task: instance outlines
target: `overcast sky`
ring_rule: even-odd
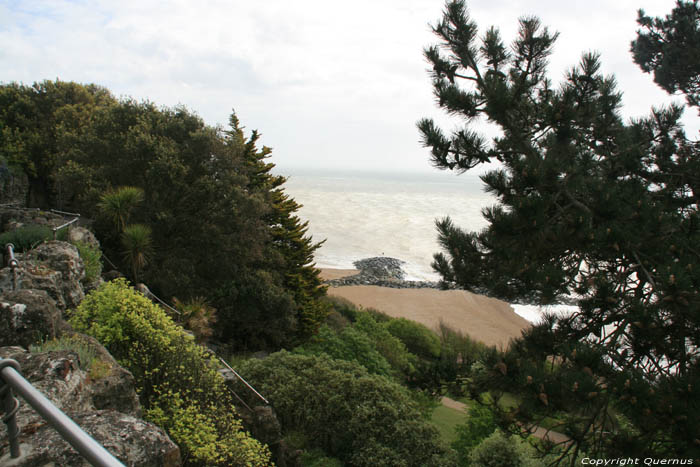
[[[423,117],[435,117],[450,128],[458,123],[441,115],[434,102],[422,48],[436,41],[428,26],[438,21],[445,2],[438,0],[359,0],[340,2],[331,0],[121,1],[0,0],[0,83],[15,81],[27,84],[46,79],[97,83],[110,89],[115,95],[146,99],[165,106],[184,104],[210,124],[225,124],[234,108],[245,126],[262,132],[262,143],[273,148],[273,160],[281,169],[302,167],[347,168],[370,170],[430,170],[428,151],[420,145],[416,121]],[[530,0],[473,0],[467,4],[481,31],[492,25],[499,26],[507,43],[512,42],[520,15],[538,15],[545,25],[561,34],[551,61],[551,77],[556,83],[586,50],[600,51],[605,72],[615,74],[624,93],[624,116],[642,117],[650,107],[683,99],[669,97],[632,63],[628,45],[635,36],[637,8],[644,8],[649,15],[665,15],[672,10],[675,0]],[[697,137],[698,117],[690,110],[685,117],[689,136]]]

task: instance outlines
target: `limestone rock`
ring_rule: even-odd
[[[85,269],[76,247],[68,243],[59,241],[50,241],[42,244],[22,256],[20,260],[20,265],[23,271],[23,275],[21,279],[23,288],[32,288],[46,290],[54,299],[61,310],[65,310],[77,306],[84,297],[84,291],[81,282],[85,275]]]
[[[70,350],[55,351],[33,354],[19,347],[0,347],[0,357],[16,359],[20,365],[22,375],[29,381],[53,403],[101,444],[128,466],[180,466],[179,449],[159,427],[133,417],[140,412],[131,375],[124,369],[95,380],[86,372],[80,369],[78,353]],[[0,461],[0,465],[17,465],[21,466],[54,465],[86,466],[90,464],[78,454],[26,403],[22,400],[17,417],[23,454],[19,460],[9,460],[7,451]],[[117,399],[130,400],[127,404],[118,404]],[[116,408],[127,410],[130,414],[119,412]],[[107,410],[95,410],[100,407],[111,407]],[[121,368],[109,357],[116,367]],[[5,449],[8,441],[3,440]],[[119,381],[125,374],[129,376]]]
[[[15,345],[26,347],[39,341],[52,339],[56,337],[58,323],[61,317],[55,302],[45,291],[41,290],[21,289],[22,290],[5,292],[0,298],[0,346]]]
[[[161,429],[150,423],[112,410],[102,410],[76,414],[71,417],[78,425],[124,464],[130,467],[176,467],[181,465],[179,449]],[[91,464],[76,451],[50,426],[43,424],[31,436],[21,435],[21,443],[22,456],[17,460],[9,460],[9,453],[5,453],[0,460],[0,465],[24,467],[47,466],[89,467]]]

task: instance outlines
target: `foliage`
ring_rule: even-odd
[[[80,257],[85,267],[85,276],[84,280],[86,283],[90,283],[96,279],[99,278],[102,272],[102,261],[101,263],[102,252],[100,248],[87,243],[77,241],[74,244],[78,250]]]
[[[153,250],[152,243],[152,231],[149,226],[141,224],[132,224],[124,227],[121,237],[123,249],[123,256],[125,260],[131,267],[132,276],[135,281],[138,280],[139,274],[151,259]]]
[[[116,100],[106,89],[98,86],[56,81],[45,81],[29,86],[11,83],[0,86],[0,159],[6,160],[11,167],[20,167],[28,176],[30,182],[28,200],[30,206],[44,207],[53,206],[62,207],[62,200],[68,197],[66,190],[70,185],[60,186],[53,177],[61,165],[60,160],[65,152],[64,145],[79,136],[90,123],[91,117],[100,109],[115,104]],[[75,178],[71,182],[85,183],[84,172]]]
[[[526,446],[518,440],[507,437],[500,431],[495,431],[470,452],[468,465],[475,467],[535,467],[542,464],[537,463],[532,457]]]
[[[110,364],[100,359],[93,347],[89,343],[77,336],[72,336],[65,335],[60,337],[34,345],[30,346],[29,350],[33,353],[37,353],[66,350],[74,352],[78,355],[78,362],[79,368],[88,373],[89,377],[93,380],[98,380],[106,376],[109,372],[111,368]]]
[[[480,37],[461,0],[448,2],[443,18],[433,29],[442,42],[425,50],[433,69],[433,89],[442,109],[466,119],[466,127],[447,136],[428,118],[419,123],[425,145],[431,147],[433,163],[439,168],[463,171],[494,160],[501,164],[480,177],[499,203],[483,212],[490,225],[481,232],[464,232],[448,218],[437,223],[442,253],[435,255],[434,267],[446,281],[503,298],[549,303],[570,295],[577,296],[580,311],[569,317],[549,317],[523,335],[507,352],[486,351],[471,384],[474,395],[490,389],[496,397],[507,391],[517,392],[523,403],[515,410],[499,412],[501,425],[519,432],[515,419],[527,424],[564,414],[562,430],[574,441],[568,448],[574,455],[583,450],[594,456],[700,456],[700,428],[693,420],[700,411],[700,331],[700,271],[696,246],[700,240],[700,225],[697,206],[700,171],[697,144],[687,140],[678,122],[682,108],[654,109],[651,117],[624,124],[619,113],[621,99],[613,78],[601,76],[599,57],[588,52],[557,89],[546,78],[547,60],[556,38],[534,18],[521,19],[518,39],[507,49],[494,27]],[[502,130],[490,143],[469,125],[476,118],[486,118]]]
[[[103,343],[114,357],[134,375],[146,417],[165,429],[179,446],[188,465],[268,465],[270,452],[242,430],[241,422],[235,416],[231,397],[222,378],[217,371],[217,361],[204,348],[199,346],[157,306],[128,286],[125,280],[119,279],[105,284],[89,294],[71,315],[70,322],[77,330],[88,333]]]
[[[403,318],[397,318],[388,322],[386,328],[392,335],[400,340],[406,347],[408,351],[422,358],[440,358],[441,348],[440,340],[436,334],[422,324]]]
[[[303,345],[296,348],[295,352],[305,355],[315,355],[326,354],[334,359],[357,363],[365,368],[371,373],[386,376],[391,375],[391,367],[387,360],[376,348],[374,343],[369,336],[354,327],[350,326],[337,333],[325,325],[320,328],[319,332]]]
[[[94,227],[105,254],[117,267],[144,282],[157,296],[185,300],[203,295],[219,315],[216,339],[239,349],[277,348],[294,345],[314,333],[327,314],[327,306],[318,299],[326,293],[312,259],[319,244],[312,243],[305,224],[295,214],[300,206],[283,192],[284,177],[271,174],[270,148],[258,148],[259,133],[245,134],[234,113],[228,131],[205,124],[197,115],[182,107],[162,108],[148,102],[114,98],[107,90],[95,86],[55,81],[26,86],[16,84],[0,85],[0,159],[30,174],[30,206],[54,206],[96,219]],[[141,254],[125,256],[121,235],[130,223],[151,227],[152,254],[147,268],[139,269]]]
[[[124,186],[117,189],[111,190],[102,195],[97,206],[101,214],[107,217],[113,224],[119,233],[124,232],[130,218],[134,209],[144,201],[144,192],[141,188],[129,186]]]
[[[35,247],[39,244],[52,239],[53,235],[51,228],[45,225],[32,224],[23,226],[13,230],[0,234],[0,245],[3,249],[9,243],[13,244],[15,252],[25,252]]]
[[[444,450],[438,443],[436,430],[421,417],[405,388],[381,376],[369,374],[365,368],[355,363],[334,360],[325,355],[309,356],[289,353],[282,351],[261,360],[250,359],[240,367],[239,373],[269,399],[274,406],[285,431],[295,430],[304,433],[312,447],[322,448],[329,456],[338,458],[345,464],[360,466],[393,465],[397,466],[424,465],[449,465],[442,462]]]
[[[464,424],[459,425],[455,428],[457,439],[453,442],[451,446],[457,453],[461,465],[468,465],[470,455],[476,446],[496,431],[497,427],[496,421],[491,411],[486,406],[476,403],[469,408],[468,417]]]
[[[685,95],[689,105],[700,107],[700,6],[696,0],[678,0],[672,12],[664,18],[653,18],[646,15],[643,10],[639,10],[637,23],[643,28],[638,33],[637,39],[631,43],[631,49],[634,60],[644,72],[653,73],[655,82],[669,93],[681,92]]]
[[[205,297],[195,297],[183,303],[174,297],[173,301],[175,308],[182,313],[179,317],[180,322],[184,325],[185,328],[193,332],[198,343],[205,343],[211,338],[214,333],[213,327],[217,320],[216,309],[209,305]]]
[[[284,192],[282,187],[287,179],[281,175],[272,175],[273,163],[267,162],[271,149],[264,146],[260,151],[255,147],[260,135],[254,130],[247,141],[237,116],[233,113],[230,118],[230,130],[225,133],[229,144],[236,144],[244,147],[243,157],[250,172],[248,187],[259,192],[265,196],[271,208],[264,218],[270,233],[270,252],[265,259],[271,261],[270,267],[280,273],[285,288],[292,291],[297,320],[296,339],[302,341],[314,334],[329,313],[329,306],[320,299],[327,293],[320,277],[320,272],[313,263],[313,254],[326,240],[314,244],[308,233],[308,221],[304,222],[295,214],[301,206]]]

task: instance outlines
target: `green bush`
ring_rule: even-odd
[[[6,243],[13,243],[15,252],[25,252],[35,247],[45,241],[53,240],[53,232],[51,228],[45,225],[33,224],[29,225],[23,226],[11,231],[0,234],[0,247],[4,249]],[[65,229],[61,229],[58,233],[57,239],[64,240],[67,233]]]
[[[491,435],[485,439],[473,450],[469,456],[469,463],[464,465],[468,465],[472,467],[536,467],[542,464],[537,460],[533,458],[533,449],[522,441],[513,437],[506,437],[501,431],[496,431]]]
[[[423,418],[405,388],[382,376],[370,374],[365,368],[355,363],[335,360],[326,355],[316,356],[299,355],[281,351],[261,360],[252,359],[243,363],[238,372],[273,403],[285,431],[297,431],[302,432],[312,448],[320,448],[329,456],[339,459],[347,465],[364,466],[392,465],[396,466],[451,465],[442,457],[447,453],[439,441],[436,429]]]
[[[492,412],[488,407],[478,404],[474,404],[469,408],[467,422],[454,428],[457,438],[451,446],[456,452],[461,465],[469,465],[469,457],[474,448],[496,431],[497,425]]]
[[[101,263],[102,252],[99,248],[90,244],[82,242],[75,242],[74,244],[77,249],[85,267],[85,275],[84,282],[89,283],[93,282],[95,279],[99,278],[102,272],[102,261]]]
[[[95,350],[88,342],[76,335],[77,336],[64,336],[37,344],[30,346],[29,350],[33,353],[37,353],[66,350],[72,351],[78,355],[78,367],[87,373],[92,380],[97,380],[106,376],[109,372],[111,368],[110,364],[100,359]]]
[[[103,284],[89,294],[72,314],[70,321],[74,328],[95,337],[111,352],[114,357],[134,375],[146,418],[162,427],[180,447],[187,466],[221,465],[226,466],[240,465],[263,466],[270,463],[270,451],[243,431],[240,420],[236,418],[231,398],[222,377],[217,372],[217,361],[168,317],[163,310],[129,287],[124,278]]]
[[[410,352],[422,358],[429,359],[436,359],[440,357],[441,349],[441,345],[440,340],[436,334],[425,326],[416,322],[403,318],[399,318],[391,320],[387,324],[387,330],[402,342]]]
[[[350,326],[337,333],[324,324],[320,329],[317,335],[313,336],[307,343],[295,349],[295,352],[307,355],[315,355],[326,354],[335,359],[358,363],[364,367],[371,373],[386,376],[391,375],[391,367],[386,359],[376,349],[373,341],[364,333]]]

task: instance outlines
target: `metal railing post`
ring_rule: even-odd
[[[3,398],[4,414],[2,420],[7,426],[10,449],[10,454],[12,458],[17,458],[21,455],[19,443],[19,430],[17,425],[16,414],[19,409],[19,402],[14,396],[12,388],[9,384],[5,383],[0,390],[0,394]],[[0,376],[5,367],[11,367],[18,371],[20,367],[17,361],[10,359],[2,359],[0,362]]]
[[[18,286],[17,273],[16,269],[19,267],[19,261],[15,258],[14,253],[14,246],[11,242],[5,245],[7,253],[8,261],[8,265],[11,269],[11,271],[13,278],[13,290],[17,290]]]

